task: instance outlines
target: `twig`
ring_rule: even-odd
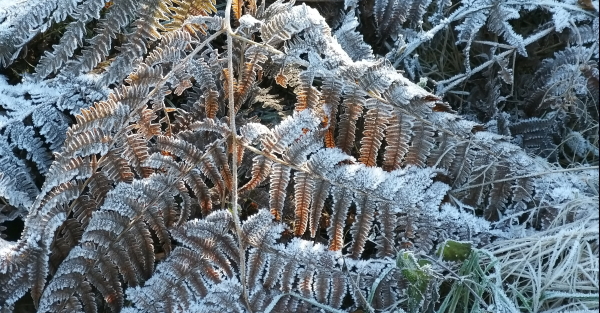
[[[336,309],[332,307],[318,302],[312,299],[303,296],[294,292],[291,292],[287,293],[281,294],[273,298],[273,299],[269,305],[265,309],[264,313],[270,313],[274,308],[281,298],[285,296],[292,296],[309,303],[326,311],[334,313],[343,313],[347,311],[345,311]]]
[[[396,59],[393,66],[396,68],[399,66],[401,61],[408,56],[422,44],[432,39],[438,32],[442,30],[448,26],[453,22],[461,19],[472,13],[482,10],[491,8],[493,6],[483,6],[481,7],[473,8],[468,10],[464,7],[458,9],[454,12],[447,18],[442,20],[438,25],[426,32],[420,34],[418,39],[412,40],[406,47],[402,52],[402,55]]]
[[[436,95],[442,95],[446,93],[451,89],[462,82],[470,77],[474,74],[479,72],[485,69],[495,63],[497,59],[506,57],[515,51],[511,50],[508,50],[496,56],[490,60],[480,65],[468,72],[463,74],[457,75],[446,80],[438,82],[438,86],[442,86],[442,89],[436,91]],[[550,27],[535,34],[529,37],[523,41],[523,46],[527,46],[532,43],[549,34],[554,31],[554,27]],[[449,84],[446,87],[445,84]]]
[[[227,33],[227,63],[229,78],[227,82],[227,86],[229,106],[229,121],[232,140],[231,139],[232,159],[231,171],[233,176],[231,195],[231,208],[239,247],[240,267],[239,265],[240,275],[240,279],[242,287],[242,297],[248,311],[252,312],[247,289],[246,282],[245,247],[243,242],[241,225],[238,210],[238,201],[237,162],[237,144],[236,135],[237,133],[235,119],[236,114],[235,109],[235,102],[233,80],[233,38],[234,34],[231,27],[231,18],[232,0],[227,0],[227,4],[225,10],[225,29]]]
[[[551,171],[540,172],[526,175],[511,177],[492,181],[475,185],[471,185],[456,189],[452,190],[452,192],[458,192],[466,190],[491,184],[500,182],[504,182],[523,178],[527,178],[546,175],[549,174],[566,172],[577,171],[593,170],[594,169],[598,170],[600,166],[590,166],[588,167],[583,167],[564,169],[557,170]]]

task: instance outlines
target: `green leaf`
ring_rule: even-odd
[[[472,248],[470,243],[466,242],[462,242],[450,240],[446,240],[438,249],[436,253],[439,257],[440,255],[444,261],[464,261],[470,255]]]

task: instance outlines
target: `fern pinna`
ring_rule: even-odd
[[[146,1],[137,9],[128,1],[117,1],[101,19],[98,35],[88,40],[77,59],[72,57],[77,47],[58,46],[53,55],[41,60],[31,84],[56,71],[56,76],[83,75],[109,54],[113,18],[121,26],[131,23],[134,27],[123,47],[137,47],[137,52],[124,49],[96,81],[100,87],[124,79],[103,100],[81,110],[67,131],[61,148],[56,150],[42,187],[12,203],[25,218],[25,228],[18,242],[1,241],[0,282],[0,306],[8,312],[28,291],[39,312],[95,312],[106,307],[115,312],[295,312],[405,309],[410,311],[433,310],[440,279],[435,278],[430,265],[419,264],[412,253],[430,254],[447,239],[464,240],[479,245],[511,236],[509,229],[543,227],[536,204],[557,208],[567,199],[551,197],[552,191],[577,188],[586,194],[593,192],[576,176],[563,172],[561,181],[523,175],[533,168],[542,171],[547,164],[532,157],[500,135],[484,131],[481,125],[459,117],[440,99],[409,81],[386,61],[377,59],[355,28],[351,13],[347,23],[333,31],[314,8],[277,1],[266,8],[251,1],[233,3],[237,28],[232,30],[220,16],[207,16],[216,10],[215,3],[204,1]],[[267,127],[254,113],[260,105],[281,110]],[[232,55],[225,51],[221,40],[227,36],[233,40]],[[126,75],[119,65],[130,60],[135,69]],[[69,24],[67,32],[77,33],[84,20]],[[11,62],[14,49],[2,52],[3,62]],[[296,100],[286,104],[282,99],[292,90]],[[98,1],[84,8],[99,13]],[[63,14],[93,16],[75,9]],[[422,15],[423,7],[416,5],[414,14]],[[335,38],[353,38],[341,44]],[[237,113],[233,122],[226,111]],[[503,301],[501,294],[488,296]],[[390,28],[381,22],[381,31]]]

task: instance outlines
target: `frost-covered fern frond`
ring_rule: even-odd
[[[591,39],[597,30],[597,9],[584,8],[576,1],[546,1],[533,3],[528,1],[481,0],[465,0],[445,14],[446,6],[440,2],[436,13],[430,16],[431,28],[426,30],[418,27],[398,27],[398,39],[393,35],[394,40],[393,47],[387,56],[397,67],[413,57],[416,49],[435,38],[439,38],[443,30],[449,30],[451,23],[459,23],[454,29],[456,33],[456,44],[464,47],[464,65],[465,73],[454,77],[445,79],[438,83],[438,94],[444,94],[455,86],[454,81],[458,80],[463,81],[472,75],[496,63],[494,59],[472,68],[472,64],[479,63],[471,53],[474,41],[478,44],[491,45],[491,49],[501,48],[506,50],[497,52],[496,60],[506,59],[515,52],[523,56],[528,56],[527,47],[543,38],[551,33],[563,33],[568,32],[572,39],[578,45],[588,44],[594,48],[597,57],[597,46]],[[523,17],[530,12],[549,12],[552,16],[551,22],[526,34],[521,34],[509,23]],[[485,29],[502,39],[497,42],[487,41],[481,38]],[[386,10],[383,14],[393,14],[391,10]],[[415,68],[406,68],[407,72],[412,72]],[[394,3],[382,1],[386,4]]]
[[[2,66],[6,66],[16,59],[23,46],[32,39],[35,35],[45,31],[53,23],[64,21],[69,16],[74,16],[78,10],[84,10],[95,4],[105,5],[100,1],[85,1],[79,3],[68,0],[64,1],[44,0],[36,1],[21,0],[12,2],[3,1],[0,5],[0,39],[1,47],[0,54]]]
[[[147,52],[147,44],[160,38],[159,31],[173,30],[182,26],[187,17],[198,15],[204,15],[215,11],[213,1],[177,2],[179,1],[145,0],[141,1],[121,0],[107,6],[104,0],[87,0],[82,2],[62,1],[55,3],[44,1],[26,1],[26,11],[17,4],[3,8],[5,18],[0,21],[0,32],[5,34],[1,40],[3,46],[12,50],[2,51],[2,63],[6,65],[16,58],[21,48],[31,40],[36,33],[42,32],[56,22],[62,22],[69,16],[73,21],[67,24],[58,44],[54,45],[52,52],[46,51],[35,68],[35,78],[42,79],[59,71],[66,76],[84,74],[95,68],[108,57],[114,45],[114,40],[118,36],[122,45],[116,49],[122,51],[109,67],[101,82],[106,85],[123,78],[133,69],[132,65]],[[96,22],[94,36],[85,40],[91,22]],[[75,58],[74,53],[80,48],[80,55]],[[170,21],[164,27],[161,21]],[[133,25],[133,32],[126,30]],[[191,32],[198,31],[190,28]]]
[[[22,209],[28,209],[39,192],[41,181],[36,181],[40,175],[46,175],[53,158],[52,154],[61,148],[66,138],[65,133],[71,122],[70,114],[76,114],[82,107],[86,107],[105,96],[105,91],[96,89],[87,77],[81,77],[69,80],[65,79],[36,83],[27,81],[16,86],[9,85],[4,78],[0,76],[0,107],[2,111],[0,118],[0,146],[3,162],[0,163],[0,172],[13,182],[5,185],[5,198],[9,204]]]

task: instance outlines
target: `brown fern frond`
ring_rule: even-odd
[[[67,256],[72,248],[77,244],[78,244],[82,236],[83,230],[81,223],[74,218],[71,218],[66,220],[57,230],[56,240],[52,244],[50,248],[51,252],[49,261],[50,267],[50,273],[54,274],[60,264]]]
[[[202,172],[214,185],[219,195],[224,195],[226,190],[226,185],[221,174],[219,170],[215,165],[215,163],[210,156],[206,156],[208,157],[203,158],[199,166]]]
[[[308,173],[299,171],[294,174],[294,185],[295,193],[294,191],[296,205],[295,212],[294,234],[301,237],[304,233],[308,224],[309,214],[309,209],[312,199],[315,183]]]
[[[98,208],[100,204],[95,200],[88,195],[81,195],[77,200],[73,202],[72,207],[73,217],[80,223],[82,228],[86,227],[93,212]],[[110,181],[106,181],[110,184]]]
[[[263,278],[263,285],[267,288],[273,288],[276,284],[282,271],[286,261],[276,258],[271,258],[268,264],[266,272]]]
[[[353,240],[350,248],[351,254],[353,258],[359,258],[364,250],[366,241],[374,219],[376,203],[367,197],[369,196],[362,194],[364,195],[357,195],[354,202],[356,205],[356,214],[355,221],[352,225],[350,230]]]
[[[189,164],[199,164],[203,157],[203,152],[190,143],[186,141],[179,139],[170,137],[162,136],[158,136],[156,139],[156,147],[158,150],[167,152],[172,154],[178,157],[183,161]]]
[[[215,143],[207,146],[207,150],[211,152],[210,153],[211,158],[216,166],[220,172],[220,176],[223,177],[227,190],[231,190],[233,183],[233,176],[230,169],[225,152],[223,149],[223,147],[215,142]]]
[[[252,251],[249,256],[247,261],[248,267],[247,273],[246,282],[249,288],[255,288],[256,284],[259,282],[260,276],[265,265],[267,259],[265,254],[260,247]]]
[[[402,210],[404,212],[400,214],[398,218],[398,222],[397,226],[400,230],[399,235],[404,244],[406,241],[411,247],[415,237],[415,230],[419,228],[416,222],[417,216],[416,211],[418,210],[414,207],[410,207]]]
[[[391,171],[400,168],[400,166],[404,157],[408,151],[410,138],[412,134],[412,121],[411,117],[397,112],[393,112],[389,120],[389,124],[386,130],[385,140],[387,144],[385,149],[382,168],[386,171]]]
[[[240,188],[239,193],[247,192],[255,188],[268,177],[271,171],[271,166],[273,162],[263,156],[258,155],[253,158],[252,171],[251,170],[252,175],[250,180],[246,184]]]
[[[432,127],[420,121],[415,121],[413,128],[413,136],[411,141],[411,145],[408,150],[404,163],[406,165],[414,165],[420,167],[426,167],[426,160],[429,155],[431,150],[434,146],[434,133]]]
[[[512,187],[511,185],[512,191],[512,202],[517,203],[524,201],[530,200],[532,197],[534,187],[532,178],[521,178],[513,180]]]
[[[226,67],[222,70],[223,84],[226,86],[230,85],[228,84],[233,84],[234,94],[237,89],[238,89],[237,85],[237,81],[234,76],[233,78]],[[225,89],[224,100],[225,100],[229,99],[229,96],[228,89]],[[233,79],[233,82],[230,83],[230,80]],[[234,98],[235,100],[235,95]]]
[[[229,223],[223,223],[218,220],[212,222],[209,220],[195,220],[185,223],[183,227],[173,231],[173,237],[178,240],[182,241],[182,243],[193,251],[197,251],[205,258],[209,260],[223,270],[227,276],[231,277],[233,274],[233,270],[227,257],[235,257],[238,253],[230,254],[237,250],[230,251],[235,248],[235,241],[227,231],[229,227]],[[220,280],[219,273],[211,269],[207,274],[210,279],[216,282]],[[218,238],[223,240],[215,240]]]
[[[212,210],[212,202],[210,198],[209,190],[205,183],[199,170],[193,168],[188,174],[185,179],[187,185],[190,186],[195,195],[200,206],[202,212],[202,216],[207,216]]]
[[[281,274],[280,280],[279,281],[281,286],[281,290],[284,292],[290,292],[292,289],[296,274],[296,271],[299,265],[299,260],[293,259],[291,261],[286,263]]]
[[[135,71],[128,75],[125,81],[130,86],[123,86],[114,90],[114,92],[109,95],[109,100],[119,101],[126,105],[131,109],[138,107],[135,105],[140,99],[144,99],[148,87],[157,85],[162,80],[163,76],[162,77],[163,70],[160,65],[150,66],[145,63],[141,63],[136,69]],[[154,52],[153,57],[158,58],[165,57],[160,53]],[[152,60],[146,60],[149,62]]]
[[[329,128],[328,128],[325,133],[324,136],[324,143],[326,148],[333,148],[337,146],[335,146],[334,131],[336,130]]]
[[[43,256],[44,251],[40,248],[33,250],[29,256],[31,258],[28,265],[29,279],[28,283],[31,284],[31,295],[35,304],[37,304],[41,297],[46,282],[46,278],[48,274],[48,268],[47,266],[48,258]]]
[[[344,91],[346,95],[342,104],[344,108],[344,113],[340,116],[340,120],[338,126],[338,135],[336,139],[336,146],[348,154],[351,154],[351,151],[354,146],[356,127],[356,122],[362,113],[363,108],[366,102],[365,98],[366,94],[356,85],[346,88]]]
[[[188,17],[196,15],[207,15],[216,12],[215,1],[213,0],[170,0],[175,6],[169,6],[169,12],[163,12],[167,14],[169,22],[164,26],[166,30],[174,30],[181,27]],[[185,25],[188,27],[192,27],[191,31],[199,29],[198,26],[194,27],[191,25]]]
[[[74,157],[78,155],[86,156],[92,154],[99,153],[107,148],[105,144],[110,142],[112,138],[101,129],[95,128],[73,135],[67,134],[66,144],[60,154],[64,157]]]
[[[115,116],[124,116],[126,113],[125,108],[119,103],[113,99],[108,100],[95,103],[93,106],[87,109],[82,109],[80,114],[75,116],[76,122],[69,130],[68,132],[73,134],[82,132],[92,128],[103,128],[107,127],[114,122]]]
[[[383,0],[378,0],[374,2],[373,11],[377,25],[379,36],[382,38],[386,38],[389,34],[395,28],[403,24],[406,20],[412,1],[390,0],[389,1]]]
[[[327,303],[328,295],[330,288],[331,272],[323,272],[319,271],[314,279],[314,290],[315,298],[321,303]],[[333,264],[327,264],[326,262],[325,266],[330,265],[330,267],[333,267]]]
[[[153,170],[147,167],[143,166],[149,156],[148,148],[146,139],[139,134],[128,134],[125,138],[122,155],[128,162],[139,176],[139,177],[144,178],[150,176],[153,172]]]
[[[261,36],[264,42],[272,46],[278,46],[282,42],[290,38],[294,33],[302,30],[292,23],[288,23],[296,17],[284,11],[277,14],[261,26]]]
[[[108,193],[114,187],[113,182],[107,177],[105,173],[101,172],[96,172],[89,178],[88,182],[89,196],[96,202],[100,205],[104,201]],[[87,224],[80,220],[83,225]],[[91,215],[91,212],[88,214]]]
[[[286,189],[288,185],[290,177],[290,168],[280,163],[275,163],[272,167],[270,175],[270,188],[269,192],[270,196],[269,203],[271,212],[276,220],[281,220],[284,205],[286,197]]]
[[[49,192],[43,196],[40,202],[40,207],[43,207],[45,209],[50,209],[60,204],[66,203],[78,197],[80,193],[80,189],[82,182],[72,181],[68,181],[58,185]]]
[[[365,123],[363,137],[361,140],[361,144],[359,161],[367,166],[376,166],[378,152],[382,142],[384,129],[386,128],[391,113],[380,107],[375,103],[368,101],[366,105],[374,106],[367,111],[365,118]]]
[[[215,118],[217,113],[219,109],[219,104],[218,100],[219,94],[217,91],[213,90],[207,90],[209,91],[205,92],[204,99],[204,104],[206,116],[207,118],[211,119]]]
[[[175,89],[173,90],[173,94],[180,96],[182,95],[184,91],[192,87],[193,85],[189,78],[185,78],[187,79],[180,80],[177,85],[173,86]]]
[[[181,225],[186,221],[192,216],[192,199],[184,182],[179,180],[176,184],[176,187],[181,198],[182,198],[181,204],[179,210],[174,210],[174,214],[178,216],[177,220],[178,221],[174,224],[178,226]]]
[[[248,98],[250,93],[255,85],[257,81],[257,73],[262,70],[260,63],[266,62],[267,58],[261,51],[257,49],[255,54],[252,57],[249,62],[246,62],[240,79],[237,83],[235,87],[235,107],[237,112]]]
[[[256,16],[257,8],[257,4],[256,0],[247,0],[246,2],[248,3],[246,7],[247,13],[248,14],[252,16]]]
[[[237,145],[236,148],[237,151],[234,152],[236,153],[237,165],[238,167],[242,164],[244,155],[246,150],[244,146],[242,145]],[[229,145],[230,148],[233,145]],[[234,153],[232,150],[230,153]],[[233,140],[233,137],[232,138]],[[239,137],[238,138],[239,140]]]
[[[456,154],[457,144],[455,140],[446,133],[440,133],[438,137],[436,137],[435,141],[437,146],[431,153],[431,154],[427,161],[428,166],[433,167],[435,166],[439,168],[445,169],[449,169],[453,162]]]
[[[300,111],[308,108],[315,109],[319,102],[320,92],[316,88],[312,86],[313,78],[312,73],[305,71],[300,74],[299,79],[299,85],[295,87],[295,92],[297,97],[297,101],[296,105],[295,110]]]
[[[275,82],[280,86],[286,88],[287,86],[288,79],[286,75],[284,73],[282,69],[275,77]]]
[[[242,15],[243,11],[243,6],[245,2],[244,0],[232,0],[232,10],[234,14],[233,15],[237,21],[238,20],[239,20]]]
[[[335,128],[337,124],[337,116],[343,84],[332,77],[328,77],[323,80],[323,84],[321,87],[321,96],[320,105],[323,109],[326,115],[323,124],[328,126],[325,136],[325,143],[326,147],[331,148],[335,147]]]
[[[348,284],[346,278],[342,272],[334,272],[331,278],[331,290],[328,303],[331,307],[337,308],[341,307],[344,297],[348,288]]]
[[[310,228],[311,238],[315,238],[317,230],[319,229],[320,224],[320,220],[324,206],[325,201],[329,194],[330,183],[324,180],[320,180],[315,183],[315,188],[314,186],[315,193],[312,198],[312,202],[310,212]]]
[[[106,177],[114,181],[121,181],[129,183],[133,181],[134,175],[131,171],[126,159],[119,156],[115,150],[111,150],[99,160],[98,166],[106,175]]]
[[[397,223],[396,221],[397,219],[392,206],[390,203],[385,202],[377,204],[377,210],[378,220],[380,224],[380,232],[376,238],[376,242],[378,246],[377,252],[377,256],[380,257],[392,256],[396,253],[395,249],[396,245],[395,240],[395,230]]]
[[[483,203],[485,191],[490,187],[484,184],[493,179],[496,168],[494,156],[489,155],[484,152],[479,152],[473,162],[473,167],[466,184],[476,186],[468,189],[468,191],[464,196],[464,202],[470,206],[477,207]]]
[[[457,144],[457,145],[454,159],[451,164],[448,170],[451,177],[454,179],[453,186],[461,186],[467,180],[470,175],[472,167],[472,162],[475,152],[472,148],[469,142],[461,142]]]
[[[40,202],[43,198],[43,194],[49,192],[55,187],[62,183],[65,183],[71,180],[75,177],[90,177],[97,167],[94,161],[95,157],[87,157],[83,158],[79,157],[71,158],[66,158],[60,155],[57,155],[54,165],[47,171],[49,176],[46,180],[42,189],[42,193],[35,202],[34,207],[39,207]]]
[[[142,249],[139,245],[146,240],[137,233],[133,234],[130,232],[125,234],[121,240],[126,241],[122,243],[132,247],[126,251],[119,249],[109,252],[112,262],[118,264],[119,270],[126,283],[135,286],[140,282],[141,278],[138,274],[149,271],[143,270],[143,261],[137,260],[137,256],[132,259],[131,257],[136,251],[141,253]],[[127,225],[128,221],[127,217],[121,215],[114,211],[104,211],[99,211],[94,214],[94,219],[100,220],[104,220],[104,223],[117,223],[117,225]],[[86,229],[86,239],[94,238],[100,242],[108,238],[112,235],[110,230],[102,229]],[[145,230],[145,235],[150,237],[150,234],[144,226],[140,226]],[[153,269],[153,262],[147,265]],[[138,226],[133,229],[139,230]],[[112,264],[107,266],[112,266]]]
[[[329,237],[329,250],[336,251],[341,250],[344,244],[344,229],[348,210],[353,198],[352,192],[345,188],[337,187],[338,186],[332,188],[333,203],[331,221],[331,225],[327,228],[327,233]]]
[[[156,136],[161,135],[161,125],[158,123],[152,123],[153,120],[157,119],[157,116],[153,110],[145,109],[141,112],[139,121],[135,124],[135,128],[138,134],[142,135],[144,138],[148,139],[156,135]]]
[[[230,132],[228,125],[215,119],[205,119],[198,121],[196,121],[189,125],[189,131],[196,131],[213,132],[218,134],[225,138],[229,136]],[[183,138],[188,132],[179,132],[179,136]],[[231,153],[231,151],[228,152]]]
[[[506,162],[500,162],[497,166],[493,176],[492,181],[497,181],[491,184],[491,189],[488,198],[488,204],[484,210],[484,218],[489,221],[498,221],[500,218],[506,207],[506,202],[508,201],[511,194],[511,189],[512,185],[511,181],[498,181],[506,178],[511,175],[510,163]]]

